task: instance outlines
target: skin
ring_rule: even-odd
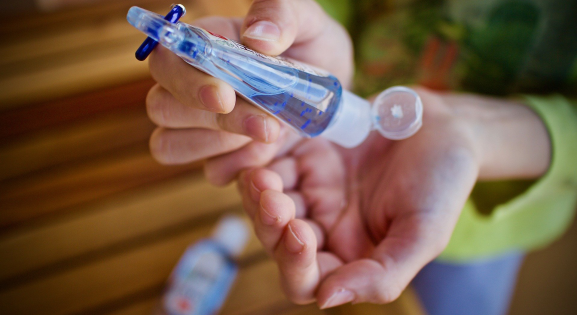
[[[219,186],[236,179],[246,212],[253,221],[255,231],[264,248],[278,264],[284,292],[291,301],[301,304],[316,302],[322,308],[353,302],[387,303],[396,299],[421,268],[440,254],[447,244],[468,195],[477,180],[535,178],[546,172],[550,158],[550,146],[547,131],[537,115],[521,103],[472,95],[441,94],[415,87],[424,104],[423,127],[416,135],[403,141],[390,141],[374,133],[359,147],[348,150],[333,145],[321,138],[303,140],[274,119],[237,97],[229,85],[196,70],[162,47],[157,47],[150,57],[150,72],[158,84],[151,89],[147,98],[147,108],[150,119],[160,126],[151,136],[150,145],[153,156],[163,164],[177,164],[206,159],[205,172],[209,181]],[[211,31],[242,42],[253,49],[269,55],[285,55],[328,70],[337,76],[345,86],[349,85],[353,69],[351,42],[345,30],[326,15],[313,0],[256,0],[244,20],[213,17],[198,20],[195,24]],[[251,28],[268,32],[251,32]]]

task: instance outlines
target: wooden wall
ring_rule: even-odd
[[[125,14],[132,4],[158,12],[166,12],[171,1],[137,0],[102,1],[103,2],[47,14],[33,13],[28,16],[16,16],[0,23],[0,135],[0,314],[150,314],[158,301],[164,282],[186,247],[209,234],[218,217],[224,213],[242,213],[235,187],[216,188],[207,184],[199,171],[200,163],[180,166],[161,166],[152,159],[148,151],[148,138],[154,127],[146,116],[144,101],[147,91],[153,83],[148,74],[147,64],[134,60],[134,52],[145,37],[126,23]],[[299,307],[287,301],[280,290],[275,265],[266,256],[253,235],[247,249],[240,259],[241,273],[221,314],[322,314],[315,305]],[[238,16],[247,11],[249,0],[197,0],[184,2],[188,12],[184,21],[211,14]],[[349,306],[332,310],[331,314],[421,314],[412,292],[408,291],[398,301],[386,306]]]

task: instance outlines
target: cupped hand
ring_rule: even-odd
[[[208,158],[204,168],[210,182],[223,185],[236,178],[242,169],[252,169],[241,173],[239,183],[245,209],[253,219],[257,234],[266,249],[277,261],[286,295],[295,303],[316,302],[324,308],[352,301],[384,303],[395,299],[421,267],[440,253],[447,243],[460,211],[476,179],[478,168],[475,149],[468,134],[438,97],[425,91],[420,91],[425,108],[423,129],[410,139],[393,143],[374,134],[361,147],[351,150],[338,149],[322,139],[304,140],[273,118],[237,97],[230,86],[195,69],[159,45],[150,56],[150,72],[158,84],[151,89],[147,98],[147,107],[150,118],[160,126],[153,134],[150,141],[151,150],[156,159],[165,164],[185,163]],[[328,70],[339,78],[344,87],[349,84],[353,68],[351,42],[346,32],[313,1],[255,0],[246,19],[209,18],[198,20],[195,24],[208,30],[242,42],[255,50],[271,55],[281,54]]]
[[[150,139],[151,152],[158,161],[165,164],[180,164],[208,158],[205,168],[206,175],[212,184],[227,184],[244,168],[264,165],[299,141],[300,137],[269,115],[236,96],[231,86],[192,67],[171,52],[159,45],[152,53],[149,60],[150,72],[158,83],[149,92],[146,103],[149,117],[159,126]],[[290,57],[327,70],[339,78],[344,87],[349,84],[353,69],[351,42],[345,30],[333,20],[312,0],[291,1],[285,0],[258,0],[253,3],[245,20],[216,17],[211,17],[198,20],[193,24],[234,40],[242,42],[249,47],[264,54]]]
[[[446,246],[464,204],[477,178],[480,163],[473,136],[462,122],[454,117],[450,109],[439,96],[422,89],[417,89],[425,106],[423,127],[415,136],[401,141],[391,141],[373,133],[367,141],[357,148],[349,150],[340,149],[320,138],[304,141],[266,167],[243,171],[239,178],[239,189],[243,197],[244,207],[254,222],[255,232],[265,248],[277,262],[286,295],[295,303],[310,303],[315,301],[323,308],[354,302],[386,303],[396,299],[422,267],[441,253]]]

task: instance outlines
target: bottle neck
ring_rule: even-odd
[[[345,148],[352,148],[361,144],[368,136],[373,126],[371,115],[371,104],[366,100],[348,91],[343,90],[338,111],[331,123],[321,135],[325,138]]]

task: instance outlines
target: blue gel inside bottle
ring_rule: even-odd
[[[137,7],[131,7],[127,16],[129,23],[175,53],[191,65],[230,84],[245,99],[286,123],[305,137],[313,137],[322,133],[331,123],[340,106],[343,89],[337,78],[321,70],[286,59],[268,57],[253,51],[233,41],[199,28],[180,22],[172,24],[159,15]]]

